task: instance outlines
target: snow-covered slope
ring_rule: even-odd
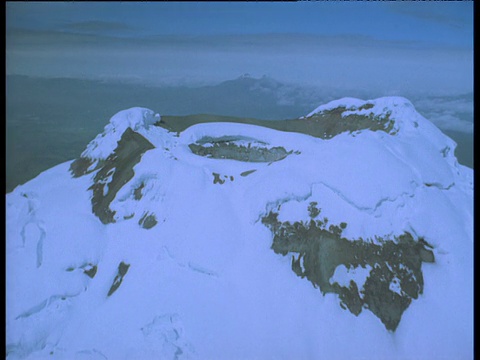
[[[407,99],[390,97],[367,101],[345,98],[323,105],[301,120],[307,129],[322,126],[323,136],[281,131],[259,126],[234,123],[200,123],[176,134],[163,128],[159,115],[148,109],[134,108],[119,112],[76,160],[58,165],[6,195],[6,326],[7,358],[52,359],[356,359],[473,359],[473,171],[458,164],[454,155],[455,143],[419,114]]]

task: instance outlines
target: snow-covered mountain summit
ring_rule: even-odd
[[[190,358],[210,359],[295,358],[401,358],[473,358],[473,171],[457,163],[454,153],[455,143],[415,111],[408,99],[391,97],[365,101],[346,97],[319,107],[303,118],[276,122],[229,118],[227,122],[214,121],[207,115],[170,119],[143,107],[120,111],[76,160],[56,166],[7,195],[7,278],[7,358],[72,358],[113,359]]]

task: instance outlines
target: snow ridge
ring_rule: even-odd
[[[80,156],[94,160],[104,160],[112,153],[121,137],[127,128],[137,131],[144,129],[148,129],[150,125],[152,125],[161,120],[160,115],[149,109],[138,107],[133,107],[119,112],[113,116],[105,127],[103,133],[98,135],[97,137],[88,144],[85,150]]]
[[[408,99],[401,97],[384,97],[366,101],[355,98],[346,97],[341,99],[335,100],[318,107],[307,115],[306,118],[309,118],[315,115],[320,114],[337,109],[343,109],[342,114],[342,118],[353,114],[357,115],[372,116],[382,118],[387,116],[394,121],[394,127],[395,131],[411,131],[418,128],[420,124],[429,128],[430,132],[435,127],[431,122],[427,120],[416,111],[413,105]]]

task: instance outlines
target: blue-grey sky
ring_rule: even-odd
[[[384,40],[417,41],[428,43],[471,47],[473,40],[473,2],[433,1],[435,2],[301,2],[297,3],[281,2],[85,2],[34,2],[7,3],[7,26],[34,29],[74,31],[125,36],[161,35],[170,34],[193,34],[197,35],[228,34],[289,33],[329,35],[362,35]]]
[[[244,73],[260,76],[264,74],[285,82],[343,89],[353,88],[370,89],[376,94],[395,95],[408,95],[413,92],[455,94],[473,91],[473,2],[428,1],[416,2],[197,2],[71,2],[11,2],[6,5],[7,49],[7,74],[20,74],[42,76],[61,76],[129,80],[152,83],[181,83],[188,84],[213,83],[235,78]]]

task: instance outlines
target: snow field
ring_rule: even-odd
[[[366,102],[356,99],[342,99],[319,108],[312,113],[344,106],[350,111],[373,112],[378,115],[390,111],[397,131],[396,135],[367,131],[352,136],[346,133],[325,140],[248,125],[215,123],[194,125],[177,136],[151,124],[159,120],[150,109],[134,108],[116,114],[101,134],[91,142],[82,156],[101,160],[109,156],[126,127],[138,132],[154,145],[134,168],[134,177],[122,187],[109,207],[117,213],[113,224],[104,225],[92,214],[90,186],[95,173],[72,179],[67,162],[51,169],[6,195],[7,349],[9,359],[73,358],[104,359],[196,358],[203,359],[419,359],[468,359],[473,357],[473,174],[453,158],[454,143],[414,111],[407,99],[385,98],[367,101],[375,107],[356,111]],[[279,256],[270,249],[273,234],[259,221],[271,210],[279,211],[279,221],[309,221],[308,204],[317,202],[321,218],[327,217],[330,224],[348,223],[342,235],[350,240],[397,236],[407,231],[431,244],[436,258],[433,264],[423,263],[424,292],[405,312],[395,333],[390,333],[372,313],[363,310],[357,318],[339,306],[338,295],[322,293],[291,270],[291,256]],[[205,158],[191,153],[188,145],[206,136],[219,137],[229,135],[253,139],[296,152],[274,163],[253,163]],[[117,292],[106,296],[122,262],[130,265]],[[143,229],[137,222],[145,212],[154,213],[158,222],[152,229]],[[330,281],[345,281],[362,273],[339,267]],[[98,266],[94,279],[83,273],[86,263]],[[224,184],[214,183],[214,172],[227,177]],[[140,200],[132,196],[143,183]],[[239,175],[250,170],[257,170],[247,176]]]

